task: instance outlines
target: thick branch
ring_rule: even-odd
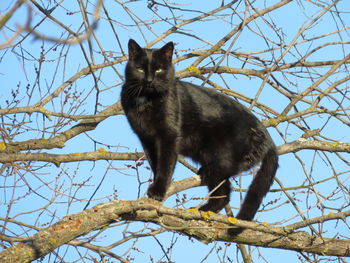
[[[13,262],[29,262],[44,256],[60,246],[80,236],[84,235],[93,231],[123,220],[151,222],[158,224],[171,231],[176,231],[195,238],[203,242],[208,243],[215,240],[226,241],[230,241],[264,247],[269,247],[314,253],[322,255],[350,256],[350,241],[334,238],[322,238],[317,236],[313,236],[301,231],[288,233],[283,228],[271,227],[254,223],[255,222],[234,221],[235,226],[250,228],[241,234],[235,237],[230,237],[227,232],[227,228],[232,227],[232,219],[222,215],[216,214],[193,212],[182,209],[173,209],[162,206],[159,202],[149,199],[142,199],[134,201],[113,201],[108,203],[95,206],[95,207],[73,215],[68,215],[54,225],[40,231],[31,237],[30,241],[17,243],[3,251],[0,255],[0,260],[2,263]]]
[[[41,161],[50,162],[58,166],[62,163],[82,161],[111,160],[144,160],[145,156],[143,152],[133,153],[118,153],[110,152],[100,147],[96,152],[79,152],[67,154],[34,153],[4,153],[0,155],[0,163],[9,163],[19,161]],[[307,149],[334,152],[345,152],[350,153],[350,143],[336,142],[330,142],[311,140],[307,140],[303,138],[298,139],[298,140],[278,146],[278,151],[280,155]],[[56,136],[49,145],[50,140],[35,140],[38,144],[41,143],[48,145],[56,146],[55,141]],[[4,152],[8,147],[8,145],[4,145]],[[14,148],[14,145],[10,146]],[[38,149],[39,145],[37,145]]]
[[[287,143],[278,147],[278,150],[279,154],[284,154],[288,153],[295,152],[306,149],[318,150],[332,152],[346,152],[350,153],[350,143],[336,142],[331,143],[329,142],[322,141],[308,140],[302,138],[297,140],[290,143]]]
[[[112,160],[138,160],[145,159],[144,153],[116,153],[107,151],[103,148],[99,148],[96,152],[85,152],[81,153],[79,152],[67,154],[60,154],[38,153],[23,153],[1,154],[0,157],[0,163],[7,163],[19,161],[43,161],[52,163],[58,166],[62,163],[82,161]]]

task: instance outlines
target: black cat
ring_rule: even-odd
[[[239,212],[237,218],[245,220],[252,220],[272,183],[278,166],[278,158],[275,145],[267,131],[261,123],[247,108],[228,97],[213,90],[175,79],[172,57],[174,46],[171,41],[159,49],[143,49],[131,38],[128,43],[129,57],[125,72],[125,83],[122,88],[121,95],[121,103],[128,120],[132,128],[139,137],[154,174],[154,181],[150,186],[147,193],[149,197],[161,201],[164,197],[170,183],[179,153],[188,157],[202,165],[198,172],[204,182],[212,192],[209,200],[200,210],[218,212],[228,204],[230,199],[230,185],[229,178],[249,169],[261,162],[261,166],[249,188]]]

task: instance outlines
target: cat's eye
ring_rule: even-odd
[[[144,70],[141,68],[137,68],[138,71],[142,73],[144,73]]]
[[[158,69],[154,72],[159,73],[163,71],[164,70],[160,69]]]

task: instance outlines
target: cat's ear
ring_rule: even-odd
[[[162,56],[166,61],[170,62],[172,61],[172,57],[174,48],[174,46],[173,42],[169,42],[163,46],[160,50],[160,52]]]
[[[141,54],[142,50],[142,48],[138,45],[136,41],[132,39],[130,39],[128,43],[128,50],[129,60],[133,60]]]

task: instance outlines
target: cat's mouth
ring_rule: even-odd
[[[149,81],[145,81],[143,86],[144,86],[145,89],[154,89],[154,83]]]
[[[147,92],[157,92],[157,89],[153,82],[144,82],[143,85],[143,90]]]

